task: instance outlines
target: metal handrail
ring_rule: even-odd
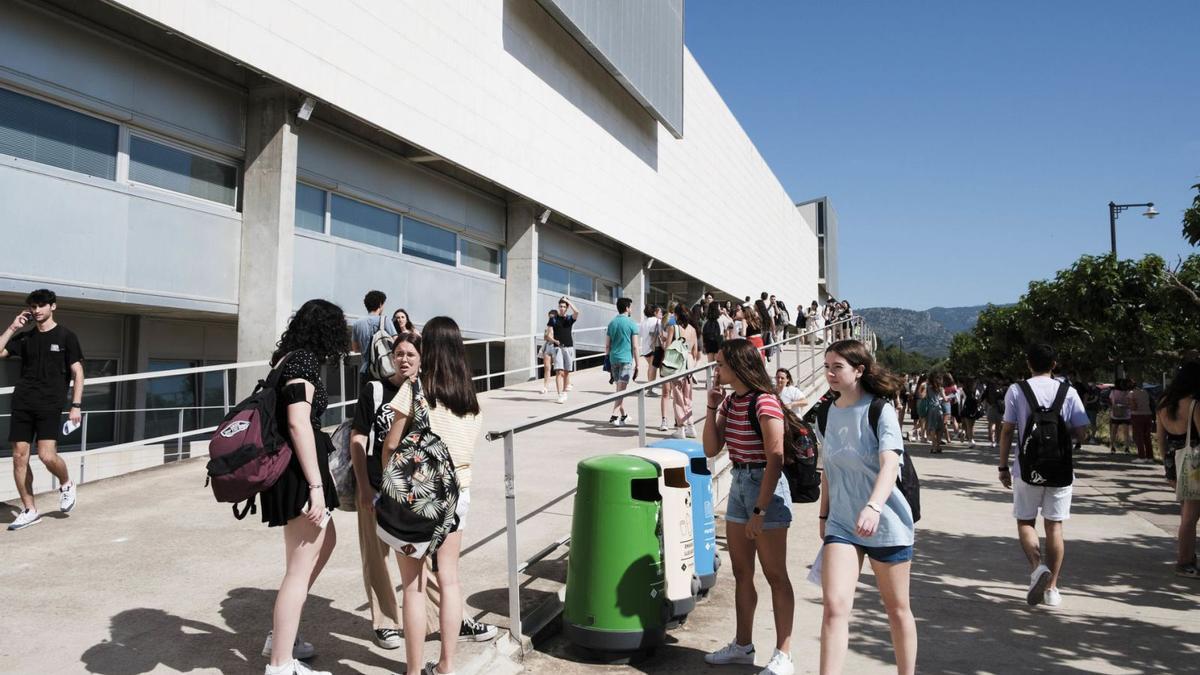
[[[638,400],[638,444],[646,445],[645,399],[647,391],[701,372],[707,373],[714,363],[705,363],[671,376],[626,389],[545,417],[515,425],[510,428],[486,432],[488,441],[503,440],[505,473],[504,477],[509,606],[509,633],[514,642],[523,650],[527,648],[520,604],[520,576],[530,564],[570,541],[568,537],[563,537],[541,550],[532,558],[523,562],[518,560],[515,458],[515,435],[526,432],[630,396],[636,396]],[[856,327],[861,338],[874,344],[874,337],[866,327],[862,317],[853,316],[822,327],[802,331],[791,337],[756,349],[762,352],[778,349],[781,357],[785,346],[793,345],[795,349],[797,376],[800,368],[799,348],[802,340],[849,327],[849,334],[854,336]],[[815,349],[809,356],[810,366],[809,379],[815,379],[817,372],[814,359]]]

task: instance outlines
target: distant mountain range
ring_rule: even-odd
[[[878,336],[881,344],[899,344],[902,336],[904,349],[939,358],[947,356],[952,337],[956,333],[970,331],[974,326],[979,314],[987,305],[966,307],[936,307],[922,311],[886,307],[856,309],[855,313],[863,316]]]

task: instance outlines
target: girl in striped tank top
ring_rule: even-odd
[[[786,565],[787,532],[792,518],[789,487],[783,473],[784,414],[759,352],[749,340],[739,339],[725,341],[716,357],[715,379],[707,398],[707,417],[703,432],[704,451],[707,457],[714,457],[727,447],[734,467],[725,519],[727,540],[735,581],[736,633],[732,642],[704,658],[710,664],[754,664],[755,656],[752,634],[757,596],[753,585],[756,555],[770,588],[776,633],[775,650],[762,674],[791,675],[795,670],[789,653],[795,601]],[[750,415],[756,416],[762,433],[755,432]],[[733,390],[727,397],[723,386],[728,386]]]

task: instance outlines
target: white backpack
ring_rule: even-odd
[[[375,380],[386,380],[395,375],[395,367],[392,358],[392,351],[394,347],[394,337],[385,330],[384,318],[380,316],[379,327],[370,340],[370,344],[363,355],[363,358],[369,359],[368,371]]]
[[[357,510],[357,488],[356,479],[353,469],[351,448],[352,420],[346,419],[339,424],[330,436],[334,450],[329,456],[329,470],[339,498],[339,509],[352,512]],[[372,390],[372,420],[383,402],[383,383],[375,380],[368,383]],[[370,456],[375,453],[373,428],[367,435],[366,455]]]

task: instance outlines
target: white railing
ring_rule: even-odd
[[[561,412],[504,429],[489,431],[486,436],[489,441],[502,440],[504,449],[504,482],[509,603],[509,630],[511,638],[525,651],[531,647],[525,636],[537,634],[556,613],[537,608],[529,614],[530,623],[523,622],[520,599],[520,575],[531,565],[560,547],[569,545],[570,536],[563,536],[525,561],[519,561],[517,529],[518,523],[516,503],[515,440],[518,435],[626,398],[637,396],[637,437],[639,446],[645,446],[647,429],[645,404],[647,392],[665,384],[704,373],[706,387],[713,364],[706,362],[686,371],[604,396]],[[793,379],[801,389],[808,390],[824,367],[817,365],[817,349],[809,349],[807,358],[801,358],[802,342],[814,346],[819,338],[827,345],[833,339],[852,336],[863,341],[874,351],[875,335],[866,327],[861,317],[852,317],[821,328],[801,331],[796,335],[759,349],[765,353],[777,350],[776,367],[780,367],[784,352],[790,347],[794,355],[793,364],[787,370],[795,372]],[[714,485],[731,466],[724,452],[715,462],[712,478]],[[801,370],[808,372],[800,378]],[[723,458],[725,463],[716,465]]]
[[[466,346],[479,344],[488,345],[484,347],[485,361],[485,374],[473,377],[473,381],[486,381],[488,385],[487,389],[491,390],[491,378],[528,372],[535,373],[537,368],[544,365],[541,358],[537,356],[538,346],[544,346],[544,333],[536,333],[514,336],[504,336],[493,338],[474,339],[463,341]],[[523,367],[499,372],[491,373],[491,352],[490,345],[496,343],[505,343],[513,341],[531,341],[533,348],[533,363],[528,367]],[[597,331],[605,331],[607,327],[594,327],[574,330],[573,335]],[[596,354],[575,359],[575,363],[604,357],[603,353]]]

